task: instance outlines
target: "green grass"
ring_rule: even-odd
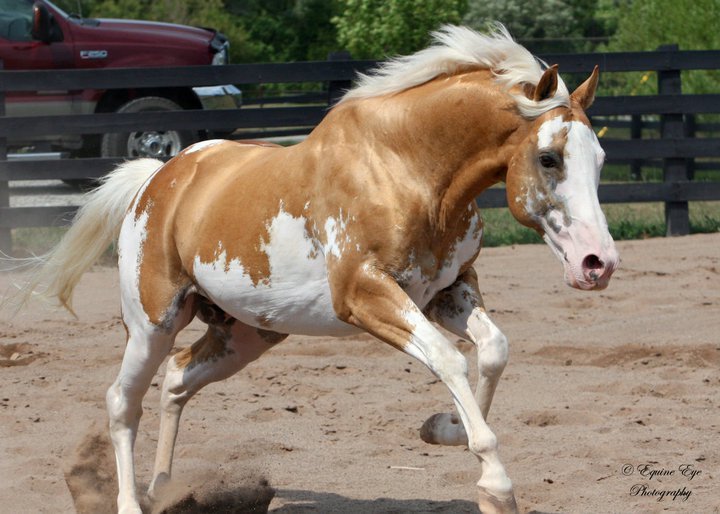
[[[602,174],[602,183],[623,182],[631,181],[631,179],[628,165],[619,165],[607,164],[603,167]],[[696,170],[694,174],[693,180],[697,182],[715,182],[720,181],[720,170]],[[641,171],[642,177],[641,182],[661,182],[663,179],[663,171],[659,168],[643,167]]]
[[[609,204],[603,205],[611,235],[616,240],[641,239],[652,237],[661,237],[665,235],[664,207],[662,203],[639,203],[637,204]],[[487,209],[482,212],[485,223],[484,246],[488,247],[542,242],[541,238],[532,230],[522,226],[514,219],[507,209]],[[720,232],[720,202],[690,202],[690,225],[691,233],[709,233]]]

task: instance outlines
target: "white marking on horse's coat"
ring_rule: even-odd
[[[207,140],[198,142],[191,145],[185,149],[182,153],[186,155],[202,150],[228,141],[219,139],[213,139],[211,140]]]
[[[413,266],[400,276],[403,288],[406,293],[420,309],[424,308],[438,292],[454,283],[460,273],[461,267],[473,259],[480,247],[482,235],[481,220],[479,213],[475,212],[466,233],[454,245],[445,261],[441,265],[434,277],[424,277],[419,266]]]
[[[563,129],[567,129],[567,140],[564,150],[564,172],[565,179],[557,183],[554,189],[556,195],[566,203],[572,218],[591,224],[599,223],[606,226],[604,216],[596,199],[600,173],[605,154],[601,147],[593,130],[584,123],[577,121],[563,121],[562,116],[558,116],[543,123],[538,132],[538,149],[542,150],[550,146],[555,136]]]
[[[283,333],[343,335],[358,333],[360,329],[339,320],[334,312],[328,279],[326,256],[317,251],[319,245],[306,230],[306,220],[303,216],[295,218],[281,208],[268,225],[268,240],[260,242],[260,249],[268,256],[270,274],[255,285],[238,257],[229,259],[225,250],[220,251],[214,262],[205,263],[196,255],[193,267],[195,278],[202,290],[221,308],[230,315],[251,326],[258,326]]]
[[[145,324],[150,324],[149,317],[143,309],[140,297],[140,270],[143,257],[143,246],[147,237],[147,224],[150,214],[151,204],[136,218],[136,208],[148,186],[157,172],[157,170],[145,183],[138,192],[132,205],[125,217],[121,229],[118,241],[118,265],[120,278],[121,296],[124,317]]]
[[[326,238],[326,243],[324,250],[326,255],[332,255],[339,259],[341,258],[346,246],[346,243],[350,243],[350,236],[347,230],[347,220],[343,219],[342,209],[341,209],[338,218],[328,217],[324,226]]]
[[[557,116],[544,122],[538,130],[538,149],[544,149],[548,147],[552,144],[554,138],[563,128],[570,129],[570,122],[564,121],[562,116]]]
[[[431,341],[437,338],[436,329],[429,323],[427,319],[417,307],[415,304],[409,304],[401,312],[402,316],[411,328],[411,338],[408,345],[404,351],[427,365],[436,361],[433,355],[427,355],[428,349],[423,345],[418,343],[422,341]],[[433,372],[437,372],[436,368],[429,366]]]
[[[563,161],[564,171],[562,180],[550,182],[554,205],[563,204],[563,209],[552,209],[538,219],[544,231],[543,238],[550,248],[563,263],[565,270],[566,281],[571,284],[587,283],[583,274],[582,263],[586,255],[607,255],[608,263],[617,262],[616,253],[612,239],[607,229],[607,223],[597,197],[600,172],[605,155],[592,129],[584,123],[577,121],[565,121],[559,116],[544,123],[538,131],[538,150],[544,150],[561,130],[566,129],[566,141],[563,152]],[[528,208],[532,207],[532,195],[528,194]]]

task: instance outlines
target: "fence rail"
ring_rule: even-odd
[[[324,118],[328,108],[351,83],[357,72],[366,71],[374,65],[373,61],[330,60],[319,62],[128,69],[83,70],[0,71],[0,249],[9,250],[11,228],[66,224],[75,207],[10,207],[8,181],[47,179],[84,179],[102,176],[121,160],[97,158],[29,161],[7,161],[7,141],[9,137],[33,137],[55,134],[95,134],[149,130],[237,131],[234,137],[245,138],[306,133]],[[629,140],[602,139],[608,162],[633,166],[662,164],[664,181],[660,183],[601,184],[599,192],[600,201],[606,203],[665,202],[667,233],[673,235],[689,233],[688,201],[720,200],[720,182],[694,182],[692,178],[694,169],[717,169],[720,165],[711,159],[720,158],[720,138],[696,136],[695,114],[720,113],[720,94],[683,95],[681,89],[681,70],[720,70],[720,51],[678,51],[670,46],[654,52],[556,55],[543,56],[547,62],[558,63],[562,72],[587,74],[598,63],[602,72],[656,71],[658,79],[658,95],[599,97],[588,114],[595,118],[618,116],[631,117],[635,123],[643,115],[659,115],[660,139],[642,139],[643,125],[636,123]],[[11,92],[54,90],[117,89],[207,86],[226,84],[247,85],[302,82],[327,83],[325,94],[299,93],[287,98],[277,96],[255,99],[239,110],[112,113],[85,115],[17,117],[5,117],[5,95]],[[493,189],[483,194],[477,202],[483,207],[500,207],[506,205],[504,189]],[[618,126],[618,121],[609,119],[608,126]]]

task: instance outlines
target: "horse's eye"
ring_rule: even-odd
[[[559,168],[559,158],[555,154],[549,153],[544,153],[539,156],[539,161],[541,165],[545,168]]]

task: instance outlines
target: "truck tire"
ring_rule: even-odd
[[[191,131],[170,130],[166,131],[142,131],[127,133],[110,133],[102,135],[101,148],[101,157],[126,157],[130,158],[149,157],[165,160],[176,155],[184,148],[194,142],[197,136]],[[121,113],[133,113],[147,111],[163,111],[182,110],[181,106],[166,98],[151,96],[137,98],[121,106],[116,112]]]

